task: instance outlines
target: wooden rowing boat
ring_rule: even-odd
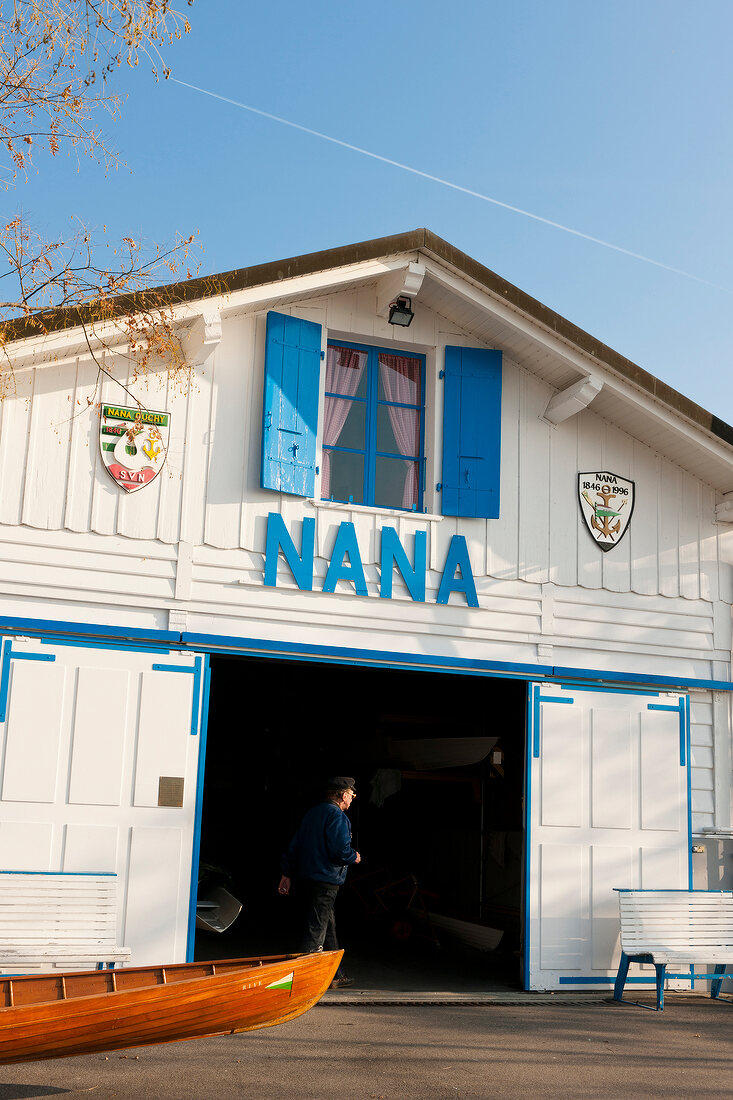
[[[305,954],[82,972],[0,977],[0,1065],[106,1051],[258,1029],[289,1021],[305,1012],[318,1001],[331,982],[342,956],[341,950]]]

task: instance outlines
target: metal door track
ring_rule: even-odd
[[[414,1006],[429,1005],[452,1006],[547,1006],[558,1005],[583,1006],[608,1004],[611,997],[610,992],[596,993],[532,993],[510,992],[395,992],[380,990],[356,991],[343,991],[335,990],[326,992],[319,1003],[326,1006],[356,1006],[360,1005],[381,1006]]]
[[[319,1004],[327,1006],[452,1006],[456,1007],[471,1006],[537,1007],[566,1006],[584,1007],[605,1005],[619,1008],[626,1005],[634,1006],[634,1001],[614,1002],[611,991],[565,993],[549,992],[475,992],[471,993],[443,992],[396,992],[379,990],[351,991],[326,991]],[[665,993],[670,1003],[710,1002],[710,993],[679,990]],[[639,997],[639,1003],[654,1007],[654,993]],[[733,997],[720,996],[717,1003],[733,1004]]]

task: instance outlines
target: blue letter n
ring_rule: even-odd
[[[277,582],[277,570],[280,550],[282,552],[299,589],[307,591],[312,591],[315,536],[315,518],[303,518],[302,525],[301,552],[299,556],[281,514],[272,512],[268,514],[264,580],[264,586],[275,587]]]

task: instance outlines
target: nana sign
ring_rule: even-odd
[[[315,539],[315,518],[303,518],[301,525],[301,544],[298,550],[280,513],[268,513],[264,578],[265,586],[276,587],[279,558],[281,553],[299,589],[313,591]],[[426,602],[427,538],[425,531],[415,532],[412,562],[403,547],[394,528],[383,525],[381,533],[380,576],[380,598],[392,598],[394,570],[399,573],[413,601]],[[357,595],[369,596],[363,564],[353,523],[344,521],[340,524],[322,588],[323,593],[333,593],[339,580],[351,582]],[[437,604],[447,604],[452,591],[462,594],[470,607],[479,607],[467,545],[464,536],[453,535],[448,549],[436,598]]]

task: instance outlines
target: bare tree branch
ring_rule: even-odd
[[[119,111],[119,101],[110,86],[113,73],[124,63],[134,67],[147,60],[156,79],[170,75],[161,52],[190,30],[188,20],[172,6],[172,0],[0,0],[0,150],[5,149],[14,178],[24,177],[35,147],[47,148],[53,156],[64,146],[108,164],[116,160],[95,124],[101,110],[113,118]],[[169,277],[190,277],[189,262],[193,235],[178,238],[169,246],[146,246],[129,236],[114,244],[107,238],[106,229],[95,233],[79,222],[71,233],[50,240],[37,233],[21,212],[0,227],[0,397],[12,379],[12,364],[6,344],[15,337],[19,319],[33,320],[32,331],[43,335],[48,311],[77,310],[87,346],[100,372],[113,377],[94,352],[112,321],[127,344],[135,375],[161,363],[174,375],[187,374],[185,359],[175,331],[170,305],[152,303],[128,316],[120,316],[113,300],[145,290]]]
[[[170,75],[160,50],[191,30],[187,19],[171,5],[171,0],[14,0],[0,5],[0,147],[5,147],[14,170],[24,172],[31,158],[34,142],[42,141],[54,156],[63,144],[108,162],[116,159],[105,146],[101,133],[92,123],[101,109],[114,116],[119,110],[119,99],[109,88],[109,77],[124,63],[132,67],[147,59],[155,78]]]

